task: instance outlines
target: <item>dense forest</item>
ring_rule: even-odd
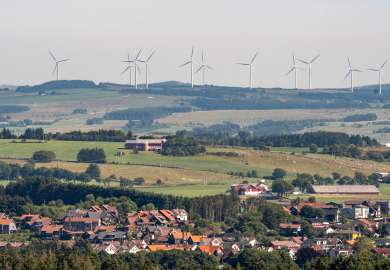
[[[140,121],[152,121],[155,119],[163,117],[169,115],[173,113],[182,112],[188,112],[192,110],[188,107],[154,107],[150,108],[137,108],[115,111],[104,114],[104,119],[109,120],[119,120]]]
[[[223,221],[227,218],[235,216],[239,213],[240,207],[239,199],[234,195],[219,195],[194,198],[179,197],[173,196],[142,192],[131,189],[113,188],[67,183],[62,183],[52,178],[42,177],[35,177],[8,184],[3,193],[4,194],[16,198],[26,198],[35,204],[44,204],[45,202],[54,201],[60,199],[66,204],[75,204],[83,201],[88,194],[93,194],[97,197],[107,198],[108,197],[119,197],[124,196],[129,198],[138,205],[142,206],[151,203],[158,209],[163,209],[184,208],[193,216],[198,216],[213,221]],[[4,197],[1,201],[6,205],[6,200]],[[2,208],[0,206],[0,211],[3,211],[8,207]]]
[[[372,146],[378,146],[379,144],[376,140],[367,136],[355,135],[350,135],[339,132],[326,132],[322,131],[316,132],[311,132],[300,134],[272,135],[270,136],[256,136],[247,131],[240,131],[235,135],[231,135],[231,133],[224,133],[219,125],[217,131],[207,128],[203,132],[199,129],[195,129],[194,132],[188,131],[181,131],[177,132],[177,136],[191,136],[205,144],[214,145],[224,145],[237,146],[258,147],[266,146],[275,147],[308,147],[313,144],[317,145],[318,147],[322,147],[336,145]]]
[[[162,155],[173,156],[192,156],[207,152],[205,147],[201,145],[191,137],[179,136],[171,136],[170,138],[169,136],[163,146],[161,153]]]
[[[0,114],[3,113],[18,113],[28,111],[31,109],[27,106],[21,105],[0,105]]]
[[[62,89],[80,89],[87,88],[85,89],[95,88],[96,86],[94,82],[85,80],[59,80],[55,81],[51,81],[43,83],[39,85],[31,86],[20,86],[16,88],[16,92],[28,93],[39,92]]]

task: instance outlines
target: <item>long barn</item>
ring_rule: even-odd
[[[313,185],[314,193],[319,194],[332,194],[347,195],[345,194],[352,195],[379,195],[379,191],[376,186],[372,185]]]

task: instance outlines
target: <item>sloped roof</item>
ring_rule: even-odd
[[[313,185],[313,189],[315,193],[319,193],[338,194],[368,194],[374,193],[378,194],[379,190],[373,185]]]

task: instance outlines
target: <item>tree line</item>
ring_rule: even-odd
[[[79,131],[74,131],[62,133],[45,133],[42,128],[27,128],[21,136],[16,136],[12,131],[4,127],[0,132],[0,139],[24,139],[47,140],[52,140],[75,141],[101,141],[124,142],[134,137],[131,131],[126,133],[121,130],[105,130],[103,129],[95,131],[89,131],[85,132]]]

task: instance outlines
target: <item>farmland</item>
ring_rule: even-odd
[[[328,176],[333,172],[338,172],[343,175],[353,176],[356,171],[360,171],[366,174],[379,170],[390,170],[390,164],[386,162],[380,163],[372,161],[367,161],[317,154],[309,154],[301,151],[305,149],[289,148],[275,148],[270,152],[259,151],[247,148],[208,148],[208,153],[219,152],[236,152],[239,156],[217,156],[209,154],[191,157],[178,157],[164,156],[149,152],[142,152],[135,154],[130,151],[125,151],[125,156],[116,156],[117,151],[123,147],[123,143],[105,142],[46,141],[48,142],[40,142],[34,141],[23,143],[19,141],[0,140],[0,158],[7,159],[11,162],[22,159],[29,159],[36,150],[49,150],[55,152],[58,161],[48,164],[37,164],[41,166],[58,166],[76,171],[83,171],[87,165],[75,163],[78,151],[82,148],[103,148],[107,156],[108,164],[102,165],[103,176],[114,175],[128,177],[145,177],[149,182],[161,178],[168,178],[176,184],[184,183],[204,182],[206,176],[210,182],[229,179],[229,172],[240,172],[245,173],[251,170],[256,170],[260,177],[270,175],[274,168],[280,167],[286,170],[290,179],[297,173],[316,173],[323,176]]]

